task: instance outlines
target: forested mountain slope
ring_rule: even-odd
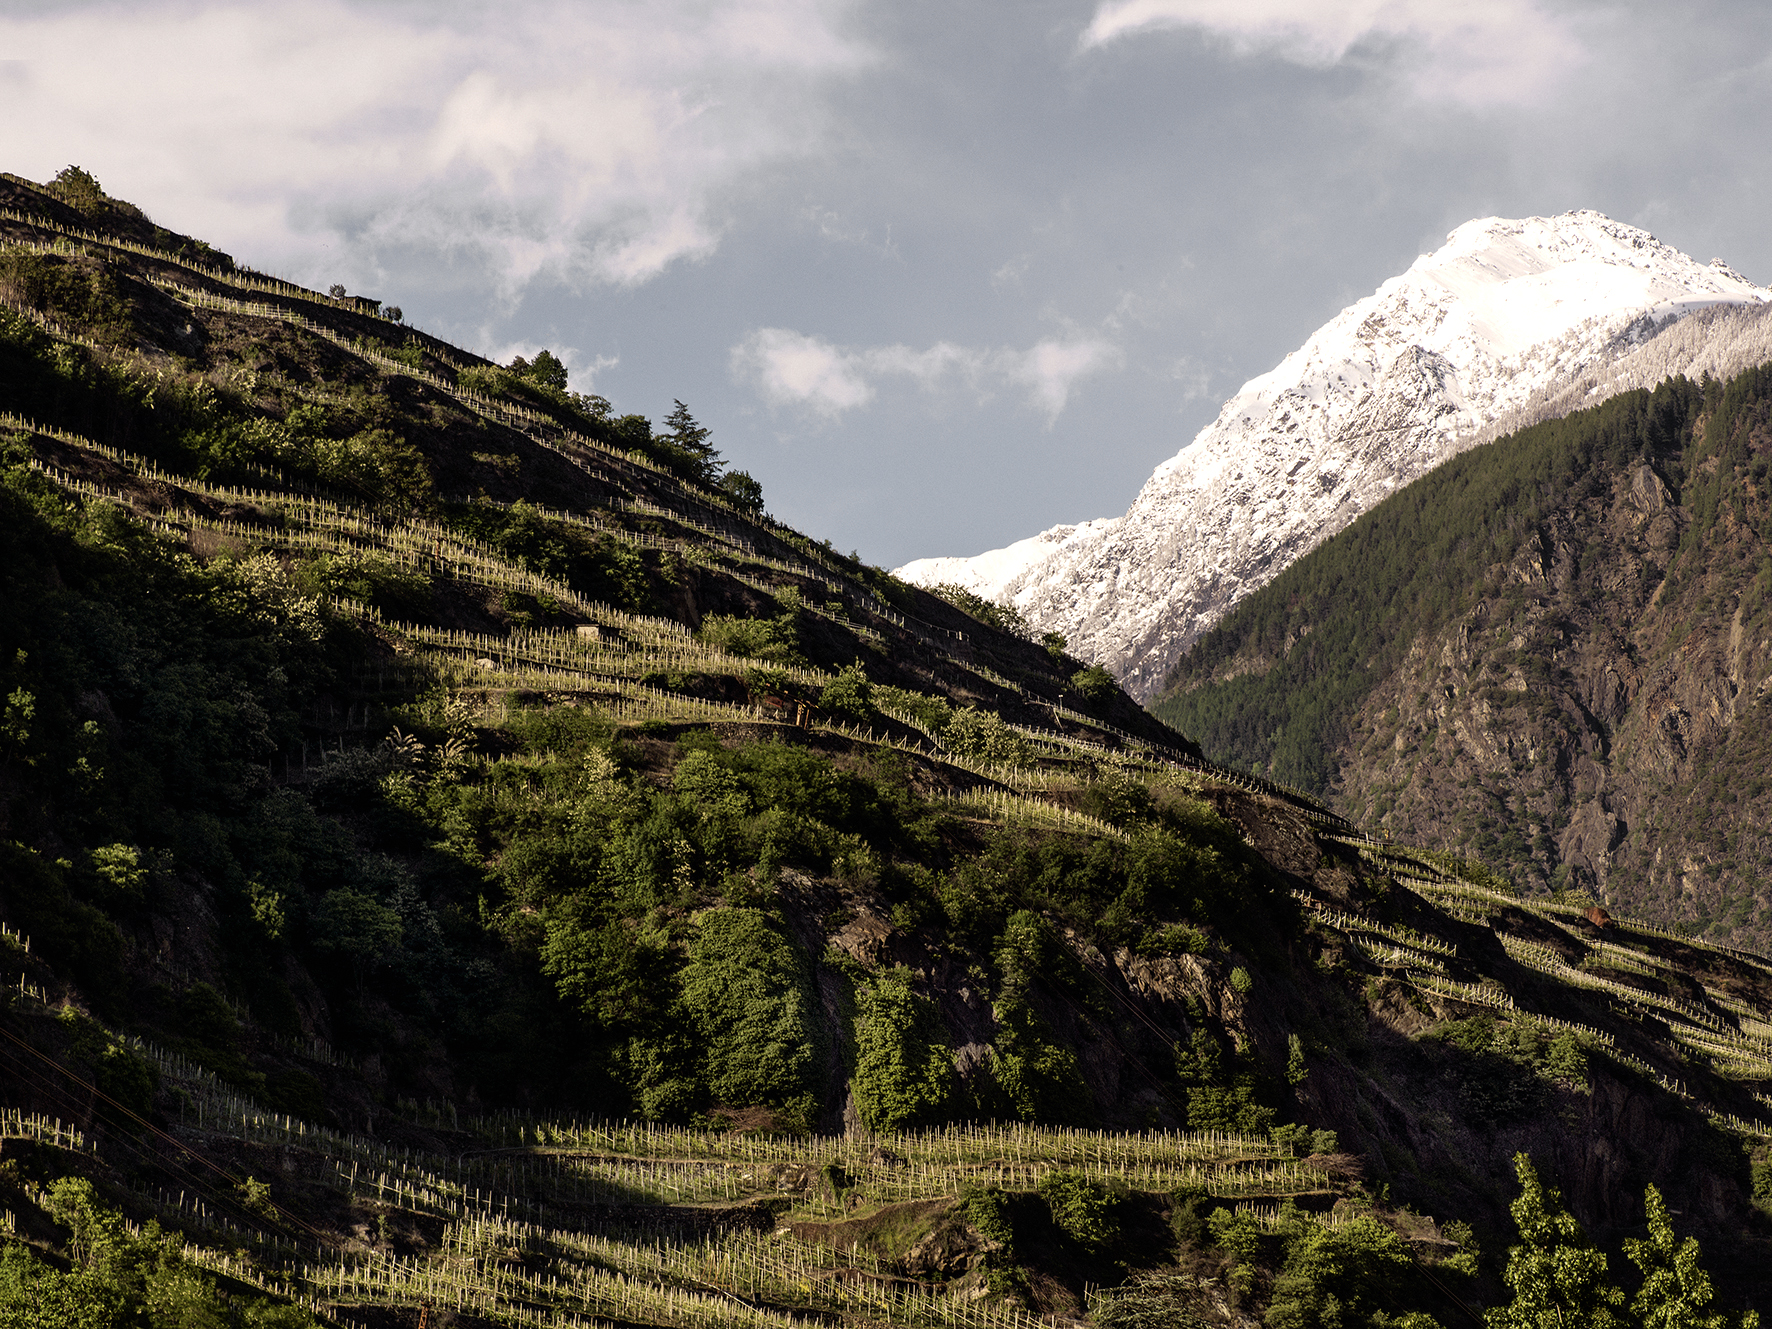
[[[1609,1287],[1643,1282],[1622,1242],[1658,1233],[1653,1183],[1717,1276],[1712,1310],[1753,1304],[1768,1243],[1771,966],[1760,958],[1513,896],[1478,863],[1378,843],[1306,796],[1211,765],[1056,642],[1031,642],[774,523],[684,408],[659,427],[572,392],[552,356],[499,368],[405,326],[369,301],[276,284],[152,223],[75,172],[42,187],[9,180],[0,204],[0,961],[1,1308],[45,1323],[772,1326],[835,1320],[1014,1329],[1038,1314],[1106,1323],[1451,1324],[1505,1303],[1514,1198],[1524,1151],[1610,1256]]]
[[[1766,884],[1772,861],[1766,698],[1772,673],[1772,369],[1761,367],[1724,382],[1673,380],[1471,451],[1403,491],[1283,576],[1205,639],[1177,671],[1158,713],[1200,737],[1210,754],[1324,791],[1355,821],[1411,840],[1448,844],[1502,867],[1523,889],[1579,889],[1621,909],[1697,932],[1764,946],[1772,935]]]

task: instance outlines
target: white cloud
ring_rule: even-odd
[[[0,18],[0,48],[14,63],[0,85],[0,151],[11,168],[44,177],[71,160],[95,172],[110,192],[142,203],[165,222],[272,262],[313,272],[323,263],[352,268],[339,278],[372,279],[377,246],[414,244],[491,265],[511,290],[542,271],[578,283],[634,284],[713,251],[721,235],[718,194],[768,161],[811,150],[824,130],[818,101],[823,80],[859,67],[868,57],[837,30],[848,0],[595,0],[527,5],[412,6],[333,0],[278,6],[169,0],[163,2],[79,4]]]
[[[1321,67],[1339,63],[1363,47],[1391,47],[1415,93],[1424,98],[1479,106],[1537,102],[1554,92],[1562,78],[1586,61],[1583,47],[1568,17],[1550,12],[1539,0],[1102,0],[1081,42],[1085,48],[1098,47],[1135,33],[1193,27],[1227,40],[1239,51],[1271,53],[1298,64]]]
[[[851,350],[786,328],[756,329],[730,353],[734,377],[750,382],[772,407],[800,406],[830,419],[873,400],[880,379],[905,378],[932,392],[955,380],[986,393],[998,382],[1026,388],[1030,402],[1052,422],[1064,409],[1076,381],[1118,366],[1123,358],[1117,346],[1095,338],[1044,339],[1025,352],[1007,348],[990,351],[941,342],[921,351],[900,344]]]
[[[822,239],[837,244],[859,248],[876,254],[881,258],[902,262],[903,258],[893,238],[891,223],[885,225],[882,238],[877,238],[872,230],[849,223],[841,213],[834,209],[818,205],[811,205],[802,209],[801,216],[816,229]]]
[[[1121,358],[1118,349],[1109,343],[1094,339],[1067,341],[1045,339],[1020,356],[1010,356],[1005,367],[1010,378],[1029,387],[1034,401],[1050,420],[1055,420],[1065,407],[1072,386],[1079,380],[1118,365]]]
[[[770,405],[802,405],[830,418],[869,401],[874,395],[860,357],[842,351],[821,340],[786,329],[759,328],[731,352],[734,374],[752,380]]]
[[[1000,288],[1013,285],[1019,286],[1032,265],[1032,255],[1023,253],[1009,259],[993,272],[991,278],[992,286]]]

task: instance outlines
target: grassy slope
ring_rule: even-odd
[[[8,1026],[105,1091],[104,1101],[12,1047],[13,1106],[78,1122],[96,1158],[21,1118],[8,1130],[32,1146],[2,1180],[37,1241],[57,1238],[25,1184],[75,1169],[211,1246],[245,1240],[264,1287],[292,1286],[335,1304],[434,1302],[506,1314],[538,1304],[655,1324],[753,1314],[669,1302],[660,1287],[717,1288],[751,1307],[859,1312],[902,1277],[1070,1310],[1114,1262],[1177,1261],[1214,1280],[1205,1301],[1274,1296],[1273,1271],[1315,1226],[1295,1216],[1231,1218],[1237,1196],[1370,1208],[1409,1268],[1437,1268],[1451,1247],[1358,1187],[1354,1157],[1291,1158],[1333,1129],[1395,1201],[1476,1224],[1496,1266],[1508,1154],[1529,1146],[1573,1177],[1577,1211],[1615,1237],[1642,1182],[1659,1178],[1719,1237],[1750,1213],[1748,1156],[1701,1109],[1753,1114],[1762,968],[1648,934],[1620,937],[1628,963],[1564,916],[1483,893],[1481,873],[1388,857],[1323,810],[1175,758],[1184,745],[1116,698],[1103,719],[1041,708],[1073,668],[659,468],[672,457],[577,403],[481,377],[503,400],[461,389],[473,357],[307,293],[279,293],[277,317],[238,275],[93,243],[10,269],[22,305],[59,328],[7,323],[4,408],[33,420],[7,443],[6,586],[5,921],[33,938],[9,950],[20,986]],[[1236,1133],[1232,1141],[991,1131],[962,1141],[890,1132],[987,1118]],[[820,1228],[859,1220],[885,1265],[844,1274]],[[595,1116],[703,1122],[702,1133],[602,1137],[567,1124]],[[1678,1004],[1632,980],[1597,987],[1591,958],[1680,974]],[[1617,1166],[1583,1173],[1577,1160],[1648,1106]],[[785,1211],[810,1247],[758,1252],[745,1232]],[[659,1258],[625,1239],[633,1228],[722,1235]],[[944,1295],[893,1310],[929,1323],[997,1314]],[[66,228],[97,223],[15,188],[10,201]],[[274,1216],[242,1206],[235,1182],[273,1174]],[[67,244],[52,224],[5,222],[10,240]],[[718,1125],[841,1131],[763,1141]],[[1446,1315],[1445,1292],[1423,1281],[1407,1294]],[[1022,727],[950,721],[964,706]],[[859,659],[873,697],[835,672]],[[163,1126],[142,1135],[108,1099]],[[637,1286],[595,1281],[631,1264]],[[1009,1198],[954,1205],[993,1184]],[[94,1018],[52,1015],[69,998]]]

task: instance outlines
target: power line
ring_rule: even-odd
[[[243,1182],[228,1170],[158,1127],[135,1111],[104,1092],[49,1055],[0,1025],[0,1035],[86,1091],[96,1100],[102,1100],[117,1112],[180,1154],[187,1156],[221,1177],[236,1193]],[[285,1223],[307,1234],[320,1244],[325,1244],[325,1234],[296,1215],[278,1205],[267,1197],[266,1203]],[[230,1203],[243,1213],[247,1213],[237,1200],[230,1197]]]

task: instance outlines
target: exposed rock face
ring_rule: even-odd
[[[1509,870],[1522,885],[1585,887],[1612,907],[1672,924],[1704,923],[1750,945],[1772,944],[1772,714],[1772,582],[1759,532],[1772,524],[1772,493],[1749,473],[1719,501],[1715,523],[1698,539],[1692,505],[1680,504],[1654,468],[1640,464],[1614,475],[1605,492],[1539,526],[1498,579],[1503,588],[1412,647],[1404,664],[1368,696],[1338,757],[1341,779],[1336,799],[1354,820],[1426,842],[1461,846]],[[1754,429],[1755,452],[1772,455],[1772,432]],[[1684,542],[1678,585],[1663,579]]]
[[[1760,305],[1772,297],[1717,261],[1703,266],[1644,232],[1587,210],[1552,218],[1478,220],[1456,229],[1441,248],[1336,317],[1272,371],[1247,383],[1191,445],[1156,469],[1125,516],[1062,527],[972,559],[925,559],[904,566],[897,575],[924,585],[954,581],[990,598],[1007,598],[1039,629],[1063,632],[1076,655],[1102,663],[1141,701],[1151,698],[1180,654],[1237,601],[1400,486],[1587,376],[1599,375],[1677,319],[1718,304]]]

